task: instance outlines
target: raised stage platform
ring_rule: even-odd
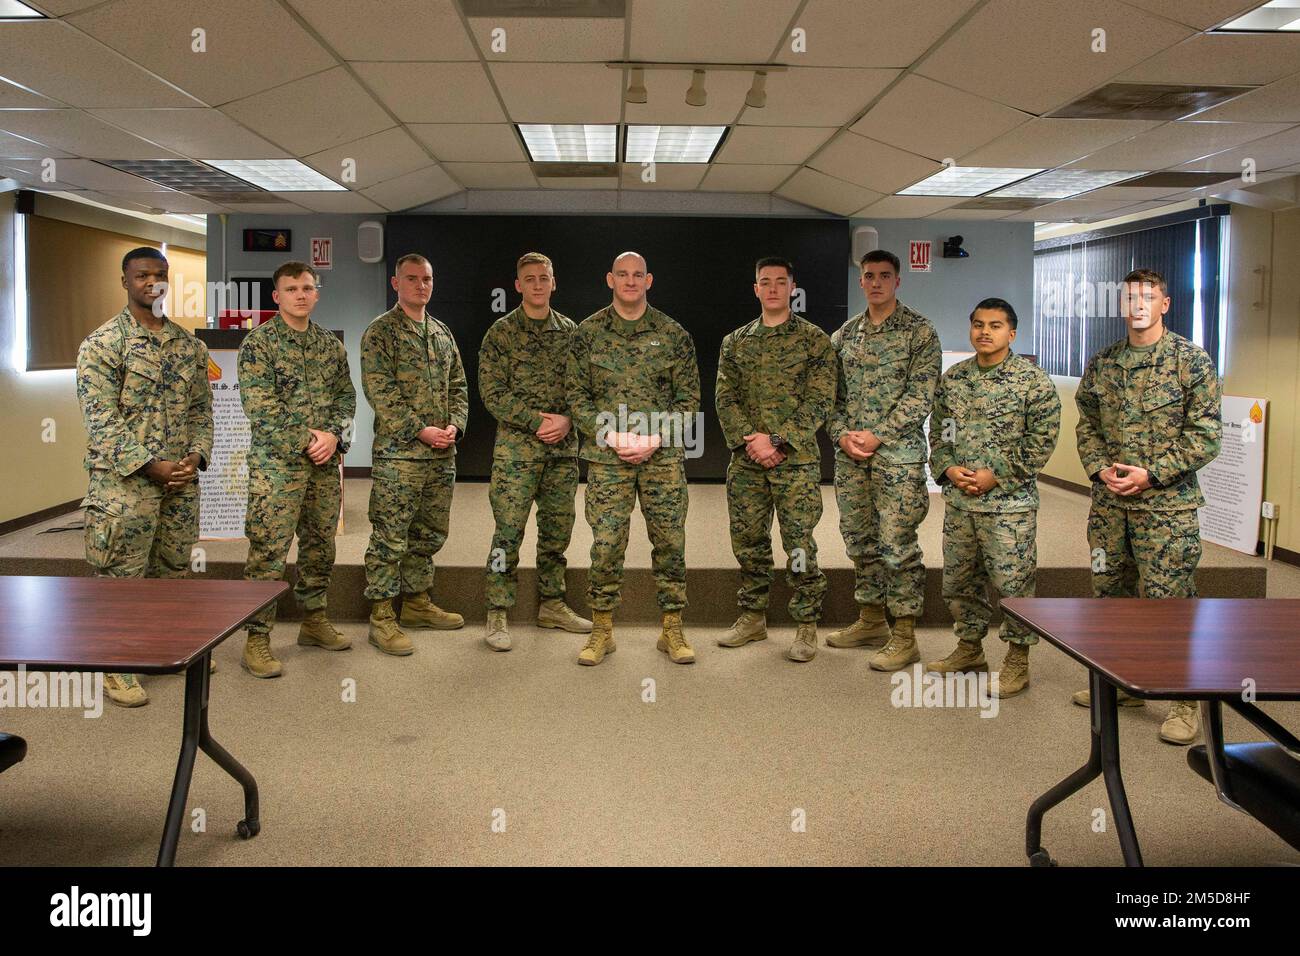
[[[688,607],[685,618],[700,624],[733,621],[738,574],[730,548],[724,486],[719,484],[692,484],[687,525]],[[464,482],[455,486],[449,538],[438,558],[434,597],[441,606],[462,613],[468,621],[484,620],[484,573],[493,526],[486,483]],[[1076,493],[1040,483],[1038,595],[1043,596],[1085,596],[1089,594],[1089,554],[1085,534],[1088,499]],[[80,511],[0,537],[0,574],[87,575],[81,530],[60,530],[81,524]],[[340,620],[365,619],[363,558],[370,530],[367,514],[369,479],[347,479],[345,488],[344,533],[338,537],[336,568],[330,591],[331,613]],[[832,486],[823,485],[824,513],[816,533],[820,562],[831,580],[822,619],[829,625],[854,618],[852,566],[838,529],[839,514]],[[1207,543],[1197,579],[1201,595],[1215,597],[1267,597],[1267,562]],[[620,619],[647,621],[657,618],[648,541],[639,511],[635,516],[627,556]],[[941,596],[942,498],[932,494],[930,510],[919,532],[928,572],[923,626],[940,626],[952,623]],[[583,516],[585,485],[579,485],[575,531],[567,553],[570,602],[584,609],[591,534]],[[247,549],[246,541],[204,541],[207,574],[220,578],[239,577]],[[512,617],[527,621],[535,611],[535,527],[531,518],[521,554],[519,604]],[[778,569],[769,619],[786,622],[784,572]],[[291,597],[280,606],[285,619],[297,616]],[[778,537],[774,545],[777,562],[785,562]]]

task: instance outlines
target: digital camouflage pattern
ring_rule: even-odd
[[[949,501],[944,513],[942,593],[954,620],[954,632],[960,641],[980,642],[986,637],[994,606],[987,597],[989,584],[1001,597],[1033,597],[1035,593],[1037,510],[975,511],[957,508]],[[1037,643],[1038,636],[1009,617],[1004,617],[1000,637],[1006,641],[1023,644]]]
[[[89,441],[84,465],[89,472],[89,489],[81,505],[86,509],[85,554],[97,574],[118,577],[187,577],[193,546],[198,537],[199,489],[197,480],[169,493],[139,471],[155,458],[178,461],[195,452],[200,456],[200,469],[205,469],[212,450],[213,424],[206,345],[168,319],[157,334],[143,327],[127,308],[90,334],[79,348],[76,379],[78,399]]]
[[[947,505],[956,509],[983,512],[1032,511],[1039,507],[1037,476],[1054,451],[1059,431],[1061,405],[1057,391],[1048,374],[1029,360],[1012,353],[992,371],[981,371],[974,356],[956,364],[943,375],[937,388],[929,428],[930,472],[943,491]],[[999,484],[981,496],[968,495],[953,485],[944,472],[954,466],[991,469]]]
[[[536,501],[537,553],[536,563],[539,601],[566,598],[566,552],[575,522],[575,499],[579,476],[577,457],[517,461],[502,457],[494,457],[489,492],[490,503],[495,520],[495,527],[487,562],[486,598],[488,609],[507,609],[515,606],[517,594],[517,571],[519,552],[530,511]]]
[[[741,585],[737,594],[740,609],[766,610],[773,575],[772,518],[776,514],[787,559],[787,581],[793,592],[789,605],[790,616],[797,622],[817,622],[828,581],[817,564],[817,549],[813,533],[821,517],[820,452],[815,435],[829,414],[835,391],[835,354],[829,336],[804,318],[794,314],[777,327],[764,327],[761,317],[727,335],[722,342],[716,388],[716,406],[724,436],[733,453],[728,469],[727,492],[731,545],[741,569]],[[778,434],[785,439],[786,460],[769,470],[747,458],[744,435],[755,433]]]
[[[1092,559],[1092,584],[1095,597],[1196,597],[1195,571],[1203,554],[1197,511],[1188,509],[1151,511],[1094,502],[1088,516],[1087,533]]]
[[[369,515],[372,531],[364,559],[366,578],[365,598],[372,601],[394,598],[398,593],[415,594],[427,592],[432,586],[435,572],[433,558],[444,545],[449,531],[450,509],[456,474],[454,460],[446,459],[433,461],[401,458],[374,458],[372,462],[372,484],[369,502]]]
[[[855,570],[855,600],[859,606],[875,605],[884,607],[895,616],[920,616],[923,605],[926,573],[916,531],[930,509],[923,463],[898,465],[878,463],[865,467],[845,467],[837,460],[835,475],[836,498],[840,512],[840,530]]]
[[[485,335],[479,353],[478,379],[480,396],[487,410],[497,421],[493,460],[534,461],[561,458],[576,458],[578,451],[578,433],[575,427],[562,442],[549,446],[534,434],[542,425],[541,412],[569,415],[566,377],[569,350],[577,325],[569,318],[553,310],[545,320],[532,320],[521,307],[496,320]]]
[[[245,530],[250,544],[243,577],[250,580],[282,580],[288,552],[296,533],[298,540],[296,597],[307,611],[323,610],[335,556],[335,537],[341,502],[340,464],[348,444],[343,439],[355,414],[356,398],[343,342],[312,321],[304,332],[293,330],[280,315],[250,331],[241,346],[238,363],[241,403],[250,426],[249,491]],[[335,453],[327,463],[317,467],[306,454],[311,428],[335,434],[340,440]],[[274,604],[248,623],[249,633],[269,633],[275,618]]]
[[[409,319],[398,305],[369,324],[361,340],[362,387],[375,413],[372,457],[433,460],[456,457],[456,445],[436,449],[418,440],[418,433],[427,426],[445,427],[456,425],[458,442],[466,431],[468,415],[468,388],[461,357],[449,327],[426,313],[419,325]]]

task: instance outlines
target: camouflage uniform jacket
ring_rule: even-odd
[[[422,325],[409,320],[399,305],[371,322],[361,340],[362,383],[365,396],[374,409],[373,459],[410,459],[427,460],[453,458],[457,452],[455,443],[445,448],[434,448],[417,439],[418,433],[427,426],[456,426],[458,443],[465,433],[468,415],[468,388],[461,357],[449,327],[426,313]]]
[[[695,428],[694,440],[703,440],[695,425],[700,406],[699,374],[693,338],[683,327],[659,310],[647,305],[645,313],[634,323],[623,319],[611,305],[585,319],[574,334],[568,361],[567,382],[569,405],[575,427],[583,435],[582,456],[585,460],[613,464],[622,463],[615,451],[596,442],[597,431],[621,431],[621,421],[627,421],[627,430],[647,434],[656,431],[663,437],[663,445],[649,461],[684,461],[682,440],[687,434],[677,429]],[[644,415],[647,421],[638,424],[639,415]]]
[[[356,398],[344,345],[335,335],[311,321],[304,332],[294,331],[280,314],[249,332],[243,342],[237,359],[241,404],[249,422],[251,436],[248,457],[250,464],[309,463],[305,450],[310,441],[310,429],[333,433],[340,438],[336,456],[346,453],[347,443],[343,437],[355,413]]]
[[[1037,510],[1039,501],[1036,478],[1056,447],[1062,407],[1055,387],[1047,373],[1026,358],[1011,353],[994,371],[981,372],[974,356],[956,364],[942,376],[935,394],[929,432],[930,466],[935,481],[943,487],[946,503],[960,510],[976,512],[1019,512]],[[991,469],[999,484],[980,497],[968,495],[952,485],[944,473],[951,466]]]
[[[780,326],[765,328],[760,317],[725,336],[721,347],[716,387],[716,408],[727,445],[735,458],[747,463],[744,436],[756,432],[779,435],[787,441],[785,464],[814,464],[821,460],[815,433],[828,416],[835,397],[835,353],[828,335],[808,320],[792,313]]]
[[[900,302],[892,314],[878,326],[873,326],[865,311],[853,317],[831,336],[837,355],[837,393],[827,425],[827,433],[836,447],[837,464],[865,468],[876,460],[889,464],[915,464],[927,460],[923,428],[942,367],[940,341],[929,320]],[[853,460],[837,445],[847,431],[869,429],[882,443],[873,456],[860,463]]]
[[[200,455],[200,469],[206,469],[213,440],[213,421],[207,347],[190,333],[168,319],[157,334],[144,329],[126,309],[91,333],[80,346],[77,363],[77,394],[89,440],[84,464],[88,471],[107,470],[126,477],[156,459],[177,461],[194,452]]]
[[[527,461],[577,457],[579,436],[573,428],[561,442],[549,446],[534,434],[542,423],[541,412],[569,415],[566,388],[567,359],[572,337],[577,327],[571,319],[553,310],[545,320],[531,320],[520,307],[495,321],[483,339],[479,354],[478,377],[480,396],[487,410],[498,421],[493,458]]]
[[[1161,511],[1195,509],[1205,505],[1195,472],[1218,456],[1221,440],[1221,395],[1219,377],[1206,351],[1181,336],[1166,330],[1152,350],[1143,352],[1130,349],[1126,338],[1098,351],[1088,363],[1075,395],[1080,417],[1076,431],[1079,456],[1086,473],[1093,479],[1092,500],[1128,509]],[[1133,496],[1116,496],[1095,476],[1114,462],[1124,462],[1148,469],[1153,486]]]

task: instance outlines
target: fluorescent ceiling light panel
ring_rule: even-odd
[[[1272,0],[1219,28],[1216,32],[1289,32],[1300,31],[1300,0]]]
[[[0,0],[0,19],[18,19],[45,18],[45,16],[36,10],[16,0]]]
[[[295,159],[277,159],[273,160],[202,160],[207,164],[263,189],[277,192],[300,191],[347,191],[344,187]]]
[[[1043,168],[996,168],[951,166],[938,172],[924,180],[900,191],[897,195],[921,196],[978,196],[1042,172]]]
[[[631,163],[661,162],[666,163],[706,163],[710,161],[726,131],[727,126],[676,126],[628,125],[625,152],[625,161]]]
[[[533,162],[614,162],[616,157],[617,126],[613,124],[576,124],[564,125],[542,124],[519,124],[517,127]]]
[[[1106,171],[1057,169],[1048,171],[990,194],[997,198],[1027,198],[1062,199],[1144,175],[1148,171]]]

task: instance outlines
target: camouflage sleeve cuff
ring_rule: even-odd
[[[209,463],[207,455],[203,450],[197,449],[192,449],[188,454],[199,455],[199,463],[198,467],[199,471],[206,471]]]
[[[133,451],[118,456],[116,470],[122,477],[129,477],[147,466],[154,460],[154,456],[143,446],[138,446]]]

